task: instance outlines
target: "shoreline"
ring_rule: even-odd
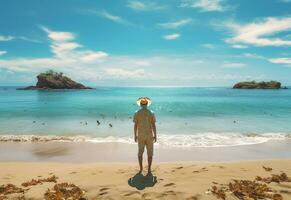
[[[141,174],[137,174],[138,170],[138,163],[72,163],[30,162],[0,162],[0,185],[4,185],[9,183],[21,188],[25,189],[25,193],[18,193],[6,195],[9,199],[16,199],[19,197],[23,197],[27,199],[44,199],[44,195],[49,189],[53,190],[54,185],[61,183],[73,184],[84,192],[84,197],[89,200],[92,199],[167,199],[214,200],[218,199],[211,191],[214,186],[219,188],[223,186],[225,187],[234,180],[253,180],[258,176],[265,178],[269,177],[273,174],[279,174],[284,172],[289,178],[291,175],[291,159],[287,160],[240,161],[226,162],[189,162],[153,163],[153,170],[151,175],[146,175],[146,170]],[[280,183],[271,182],[266,185],[272,190],[268,195],[280,194],[284,200],[291,198],[291,182],[283,181]],[[28,182],[32,179],[39,180],[44,180],[52,176],[56,176],[56,182],[44,182],[26,187],[22,184]],[[226,199],[233,200],[238,199],[227,190],[226,193]],[[264,167],[272,169],[268,172]]]
[[[49,142],[0,142],[0,161],[30,161],[53,162],[79,162],[83,163],[102,162],[124,162],[128,163],[137,161],[137,144],[130,144],[114,142],[100,143],[78,142],[55,142],[51,141]],[[260,144],[236,146],[224,147],[191,147],[187,148],[154,146],[154,162],[173,162],[178,161],[182,162],[187,161],[207,161],[211,162],[224,161],[236,161],[259,160],[282,159],[291,159],[291,140],[275,140]],[[146,159],[146,150],[143,158]]]

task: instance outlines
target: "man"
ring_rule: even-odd
[[[155,126],[156,119],[154,114],[150,109],[149,111],[148,107],[151,103],[151,100],[147,97],[141,97],[137,100],[137,104],[142,108],[134,114],[133,123],[134,121],[134,138],[135,142],[138,142],[138,158],[140,169],[139,173],[141,173],[143,169],[143,157],[144,149],[146,146],[148,158],[148,173],[151,173],[151,169],[153,153],[153,142],[156,142],[157,138],[156,129],[156,124]]]

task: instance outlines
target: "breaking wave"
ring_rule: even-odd
[[[250,133],[246,134],[232,133],[200,133],[202,134],[188,135],[158,135],[158,140],[157,145],[160,147],[180,147],[184,148],[199,147],[225,147],[230,146],[251,145],[264,143],[273,140],[284,140],[291,139],[291,134],[287,133],[274,133],[254,134]],[[121,143],[134,144],[133,138],[128,136],[129,137],[120,137],[114,136],[98,137],[76,136],[55,136],[49,135],[45,136],[31,135],[0,135],[0,142],[50,142],[54,141],[63,142],[81,142],[104,143]]]

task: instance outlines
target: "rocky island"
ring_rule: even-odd
[[[281,83],[277,81],[271,81],[267,82],[261,81],[263,82],[250,81],[252,82],[242,82],[236,83],[233,87],[233,89],[288,89],[285,87],[281,87]]]
[[[19,88],[19,90],[41,90],[60,89],[92,89],[94,88],[84,86],[84,85],[74,81],[68,77],[63,75],[63,73],[54,72],[53,70],[49,70],[49,71],[42,73],[40,73],[37,77],[38,80],[36,86],[30,86],[23,88]]]

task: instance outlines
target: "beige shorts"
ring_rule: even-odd
[[[149,156],[153,156],[153,137],[147,136],[149,137],[144,137],[138,138],[138,156],[142,156],[144,152],[144,148],[146,147],[147,151],[147,155]]]

